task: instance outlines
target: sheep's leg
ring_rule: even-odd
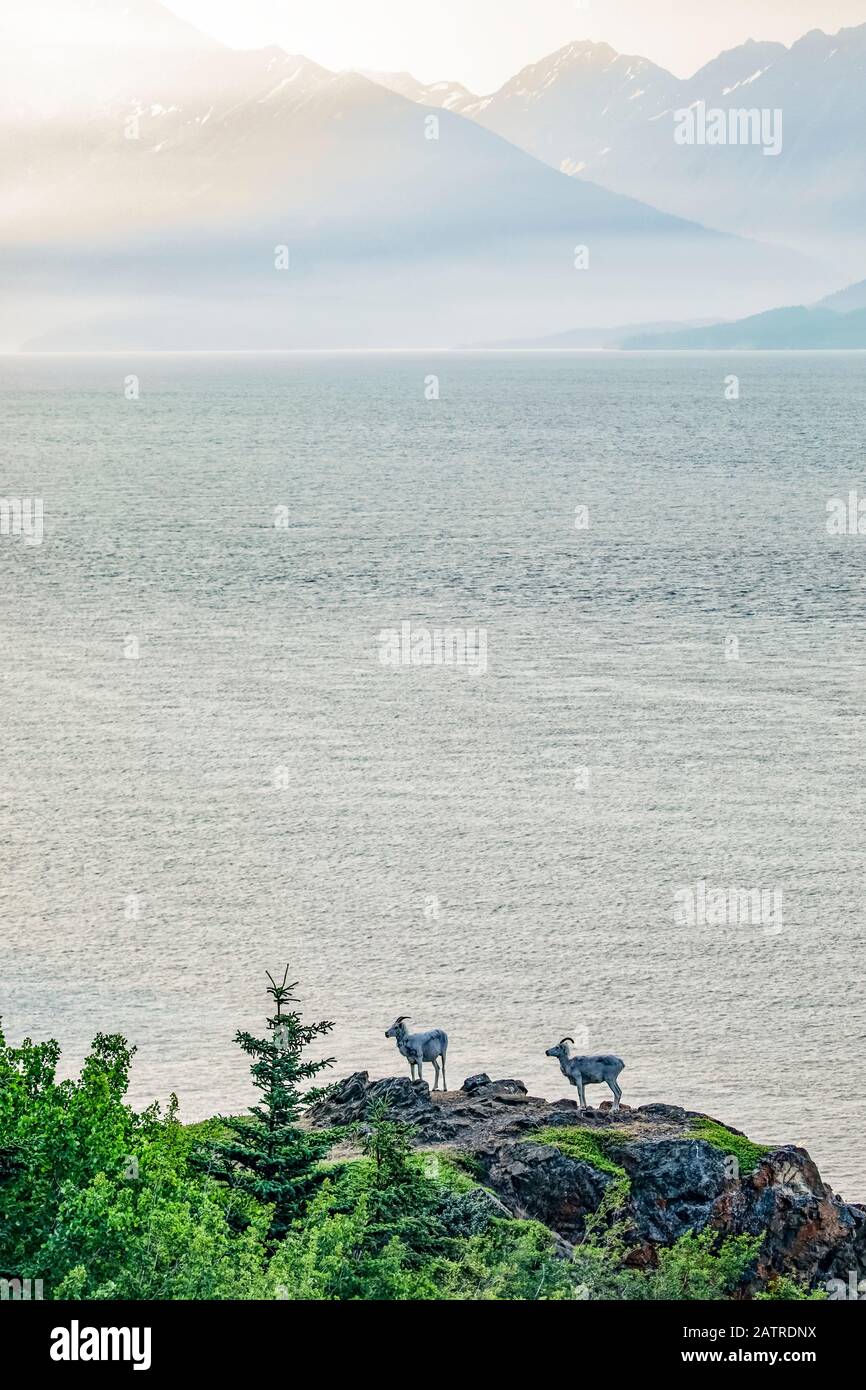
[[[416,1064],[413,1058],[409,1058],[410,1072],[410,1079],[414,1084],[415,1078],[415,1066]]]
[[[416,1064],[418,1072],[418,1077],[416,1078],[420,1081],[423,1081],[423,1068],[421,1058],[416,1059]]]
[[[445,1053],[443,1053],[440,1060],[441,1064],[442,1082],[442,1087],[443,1091],[447,1091],[447,1086],[445,1078]]]
[[[610,1088],[614,1096],[613,1112],[619,1111],[622,1092],[615,1078],[611,1078],[608,1082]]]
[[[583,1080],[582,1079],[576,1079],[575,1083],[579,1093],[579,1102],[581,1110],[585,1110],[586,1106],[585,1093]]]
[[[434,1067],[434,1083],[433,1090],[435,1091],[439,1089],[439,1062],[435,1057],[431,1060]]]

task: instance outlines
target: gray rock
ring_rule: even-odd
[[[665,1245],[671,1244],[688,1230],[701,1229],[708,1224],[714,1204],[726,1186],[725,1154],[703,1140],[672,1139],[625,1144],[616,1157],[629,1175],[631,1186],[630,1208],[640,1240]]]
[[[586,1216],[596,1210],[612,1177],[583,1161],[569,1158],[550,1146],[520,1142],[494,1147],[477,1153],[485,1172],[487,1182],[513,1216],[539,1220],[573,1244],[584,1235]]]
[[[483,1099],[500,1096],[504,1099],[509,1096],[527,1096],[527,1089],[521,1081],[513,1079],[505,1079],[493,1081],[484,1073],[466,1079],[463,1084],[462,1090],[473,1097]]]
[[[479,1186],[460,1194],[444,1193],[439,1216],[442,1229],[447,1235],[468,1237],[485,1232],[494,1218],[507,1219],[512,1215],[507,1208],[489,1189]]]
[[[461,1090],[471,1095],[476,1091],[491,1084],[490,1077],[485,1073],[480,1073],[469,1077],[464,1080]]]
[[[669,1119],[680,1122],[685,1122],[687,1112],[681,1107],[657,1103],[653,1103],[638,1107],[638,1114],[659,1119]]]
[[[379,1099],[389,1102],[390,1117],[414,1125],[418,1142],[438,1142],[455,1138],[460,1129],[432,1099],[428,1083],[403,1077],[387,1078],[371,1083],[367,1072],[358,1072],[338,1083],[324,1099],[311,1106],[306,1116],[314,1129],[347,1126],[369,1119],[370,1107]]]

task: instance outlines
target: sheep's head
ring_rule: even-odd
[[[398,1038],[402,1033],[406,1031],[404,1027],[404,1021],[410,1017],[405,1015],[398,1017],[393,1025],[385,1033],[385,1038]]]
[[[561,1040],[558,1044],[546,1050],[545,1056],[553,1058],[562,1061],[567,1059],[569,1055],[567,1043],[574,1043],[573,1038],[567,1037]]]

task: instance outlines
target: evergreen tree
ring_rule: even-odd
[[[357,1131],[363,1153],[372,1161],[374,1173],[374,1187],[379,1190],[405,1186],[413,1182],[418,1173],[412,1163],[414,1125],[392,1118],[390,1101],[382,1096],[370,1105],[366,1123],[358,1124]]]
[[[365,1198],[368,1221],[363,1243],[364,1250],[378,1256],[391,1241],[398,1239],[412,1255],[412,1261],[442,1253],[453,1245],[445,1237],[441,1215],[442,1188],[424,1175],[420,1160],[413,1150],[414,1125],[393,1118],[389,1101],[381,1097],[371,1105],[365,1122],[355,1127],[362,1149],[372,1166],[372,1181]]]
[[[266,1020],[270,1035],[262,1040],[239,1030],[233,1039],[253,1060],[251,1067],[252,1081],[261,1094],[261,1102],[251,1107],[248,1116],[221,1118],[223,1133],[210,1141],[208,1148],[197,1155],[196,1165],[214,1178],[275,1207],[268,1237],[272,1245],[282,1239],[324,1176],[317,1166],[335,1140],[332,1132],[301,1129],[298,1122],[302,1108],[320,1096],[322,1089],[301,1087],[334,1062],[333,1057],[316,1061],[303,1060],[303,1052],[315,1039],[330,1032],[335,1025],[329,1021],[303,1025],[299,1012],[290,1007],[298,1002],[294,994],[297,982],[287,984],[288,965],[280,984],[266,971],[270,984],[267,991],[276,1004],[276,1013]]]

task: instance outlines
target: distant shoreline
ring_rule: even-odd
[[[159,357],[232,357],[327,356],[420,356],[432,354],[473,356],[534,355],[542,356],[575,355],[595,355],[632,357],[655,356],[719,356],[745,353],[770,356],[796,354],[805,355],[845,355],[866,353],[866,347],[779,347],[649,348],[583,347],[555,348],[480,348],[431,346],[427,347],[355,347],[254,349],[150,349],[140,348],[69,350],[26,349],[0,351],[0,359],[96,358],[136,356]]]

